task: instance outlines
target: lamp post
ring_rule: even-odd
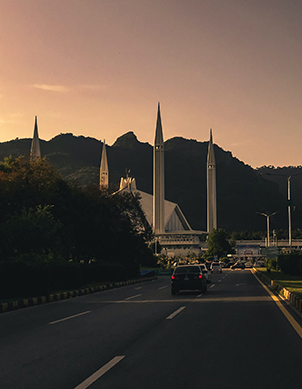
[[[302,173],[298,173],[290,175],[281,174],[269,173],[264,173],[267,175],[283,176],[287,177],[287,196],[288,214],[288,226],[289,231],[288,235],[290,251],[291,251],[292,245],[291,223],[291,184],[290,186],[291,178],[294,176],[301,175]]]
[[[267,221],[267,247],[271,246],[270,245],[269,229],[269,218],[277,213],[278,211],[273,213],[269,215],[268,215],[264,213],[257,212],[257,213],[262,215],[266,217]]]

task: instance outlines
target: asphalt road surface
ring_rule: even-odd
[[[243,389],[302,388],[302,339],[267,292],[249,270],[224,270],[222,274],[212,274],[212,283],[208,285],[208,293],[188,292],[173,296],[170,292],[170,278],[161,276],[158,280],[6,313],[0,315],[0,389],[116,389],[221,388]],[[302,319],[296,318],[300,325]]]

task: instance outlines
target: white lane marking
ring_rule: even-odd
[[[216,285],[214,284],[213,284],[209,287],[212,288]]]
[[[93,383],[108,371],[123,359],[126,356],[122,355],[124,356],[117,356],[115,357],[105,365],[93,374],[80,384],[73,389],[85,389]]]
[[[159,287],[158,290],[159,290],[163,289],[168,288],[167,284],[166,286]]]
[[[223,280],[218,280],[218,283],[222,281]]]
[[[200,294],[196,296],[196,298],[200,298],[203,294]]]
[[[131,296],[127,298],[125,298],[126,301],[132,299],[133,299],[142,295],[143,294],[139,294],[137,295]]]
[[[140,286],[141,287],[136,287],[135,290],[139,290],[143,288]]]
[[[50,322],[47,324],[54,324],[67,320],[83,315],[90,313],[92,311],[86,311],[78,314],[63,318],[64,319],[55,320],[57,321]]]
[[[187,307],[185,306],[184,306],[180,308],[166,318],[166,319],[170,320],[168,319],[172,319],[183,310]]]

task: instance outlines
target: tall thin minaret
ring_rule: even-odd
[[[107,157],[105,142],[105,140],[104,139],[102,154],[100,168],[100,189],[103,188],[108,188],[109,186],[109,173]]]
[[[164,184],[165,186],[164,175],[164,145],[162,127],[160,111],[160,104],[158,103],[157,121],[156,126],[154,146],[153,153],[153,230],[155,234],[161,234],[165,232],[165,226],[164,222],[165,218],[165,210],[164,205],[165,197],[164,190],[165,192]]]
[[[32,140],[30,154],[30,159],[31,161],[35,161],[37,158],[41,158],[41,154],[39,138],[38,133],[37,116],[35,116],[35,121],[33,138]]]
[[[213,145],[212,133],[212,129],[210,129],[210,138],[208,147],[207,162],[207,232],[211,232],[213,228],[217,229],[217,212],[216,189],[216,166],[214,150]]]

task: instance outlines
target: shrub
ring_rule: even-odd
[[[73,262],[59,261],[41,262],[20,260],[18,261],[4,261],[0,262],[0,298],[34,297],[36,296],[47,295],[54,291],[75,289],[80,288],[91,282],[108,282],[121,281],[138,276],[138,270],[136,264],[129,268],[118,263],[96,262],[90,264]]]
[[[267,269],[272,270],[276,270],[277,268],[277,258],[269,258],[265,260],[265,264],[267,268]]]
[[[301,268],[301,264],[302,256],[300,253],[296,252],[290,252],[292,253],[283,254],[278,256],[278,264],[283,273],[290,275],[297,276],[302,275]]]

